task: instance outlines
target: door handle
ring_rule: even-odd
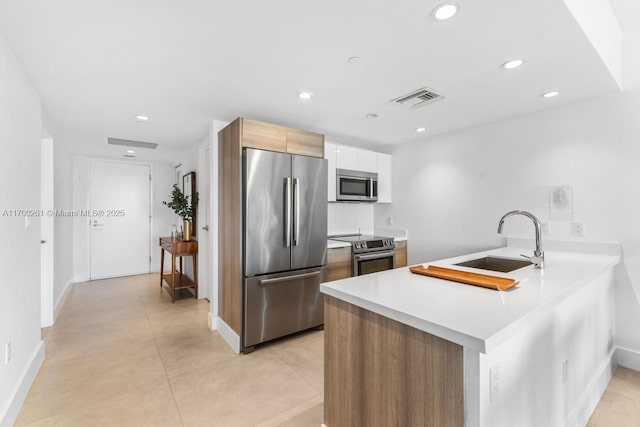
[[[209,231],[209,227],[210,226],[206,225],[201,228],[205,231]]]
[[[41,240],[40,242],[41,244],[45,244],[46,242],[46,240]]]
[[[283,198],[285,219],[284,224],[284,241],[283,243],[285,247],[290,247],[291,243],[291,178],[287,176],[284,180],[284,194]]]
[[[311,277],[319,275],[320,271],[306,273],[295,275],[269,279],[264,279],[259,281],[259,284],[266,285],[281,282],[294,280]]]
[[[299,183],[298,178],[293,178],[294,198],[293,208],[294,210],[293,244],[294,246],[298,246],[299,229],[299,225],[300,221],[299,214],[300,209],[299,208]]]
[[[382,258],[391,257],[395,257],[395,251],[388,251],[386,252],[379,252],[374,254],[362,255],[355,255],[354,257],[356,261],[363,260],[369,260]]]

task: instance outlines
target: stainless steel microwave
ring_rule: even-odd
[[[372,173],[352,170],[340,169],[336,169],[336,201],[343,201],[375,202],[378,198],[378,177],[377,173]]]

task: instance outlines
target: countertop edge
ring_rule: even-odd
[[[320,286],[320,290],[323,294],[331,296],[356,306],[412,327],[422,331],[439,337],[457,344],[485,354],[486,344],[485,340],[465,334],[435,323],[429,322],[370,301],[366,300],[350,295],[328,286],[324,282]]]

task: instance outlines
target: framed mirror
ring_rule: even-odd
[[[182,192],[183,190],[184,195],[189,197],[189,200],[191,200],[192,195],[196,194],[196,172],[190,172],[190,173],[183,175],[183,187]],[[197,212],[194,212],[192,220],[192,235],[196,237],[197,230],[197,226],[196,222],[197,218]]]

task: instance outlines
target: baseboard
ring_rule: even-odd
[[[75,274],[73,278],[73,282],[76,283],[80,283],[89,281],[89,280],[88,276],[81,274]]]
[[[0,417],[0,427],[10,427],[14,424],[30,388],[37,374],[44,359],[45,351],[44,342],[40,341],[38,346],[34,352],[30,362],[23,374],[20,382],[14,390],[13,397],[6,410]]]
[[[73,283],[74,282],[70,281],[66,284],[65,288],[55,304],[54,311],[54,324],[64,307],[71,290]]]
[[[218,332],[227,343],[236,353],[240,354],[240,338],[238,334],[230,327],[218,316],[216,320],[217,328]]]
[[[618,347],[615,353],[615,360],[618,365],[627,368],[640,372],[640,352],[624,348]]]
[[[583,426],[587,425],[588,421],[600,400],[613,375],[615,368],[615,349],[612,349],[605,359],[600,365],[579,400],[575,413],[569,417],[566,425],[570,425]]]
[[[217,320],[218,320],[217,316],[213,316],[209,311],[208,316],[208,325],[209,329],[213,331],[218,329],[218,324]]]

